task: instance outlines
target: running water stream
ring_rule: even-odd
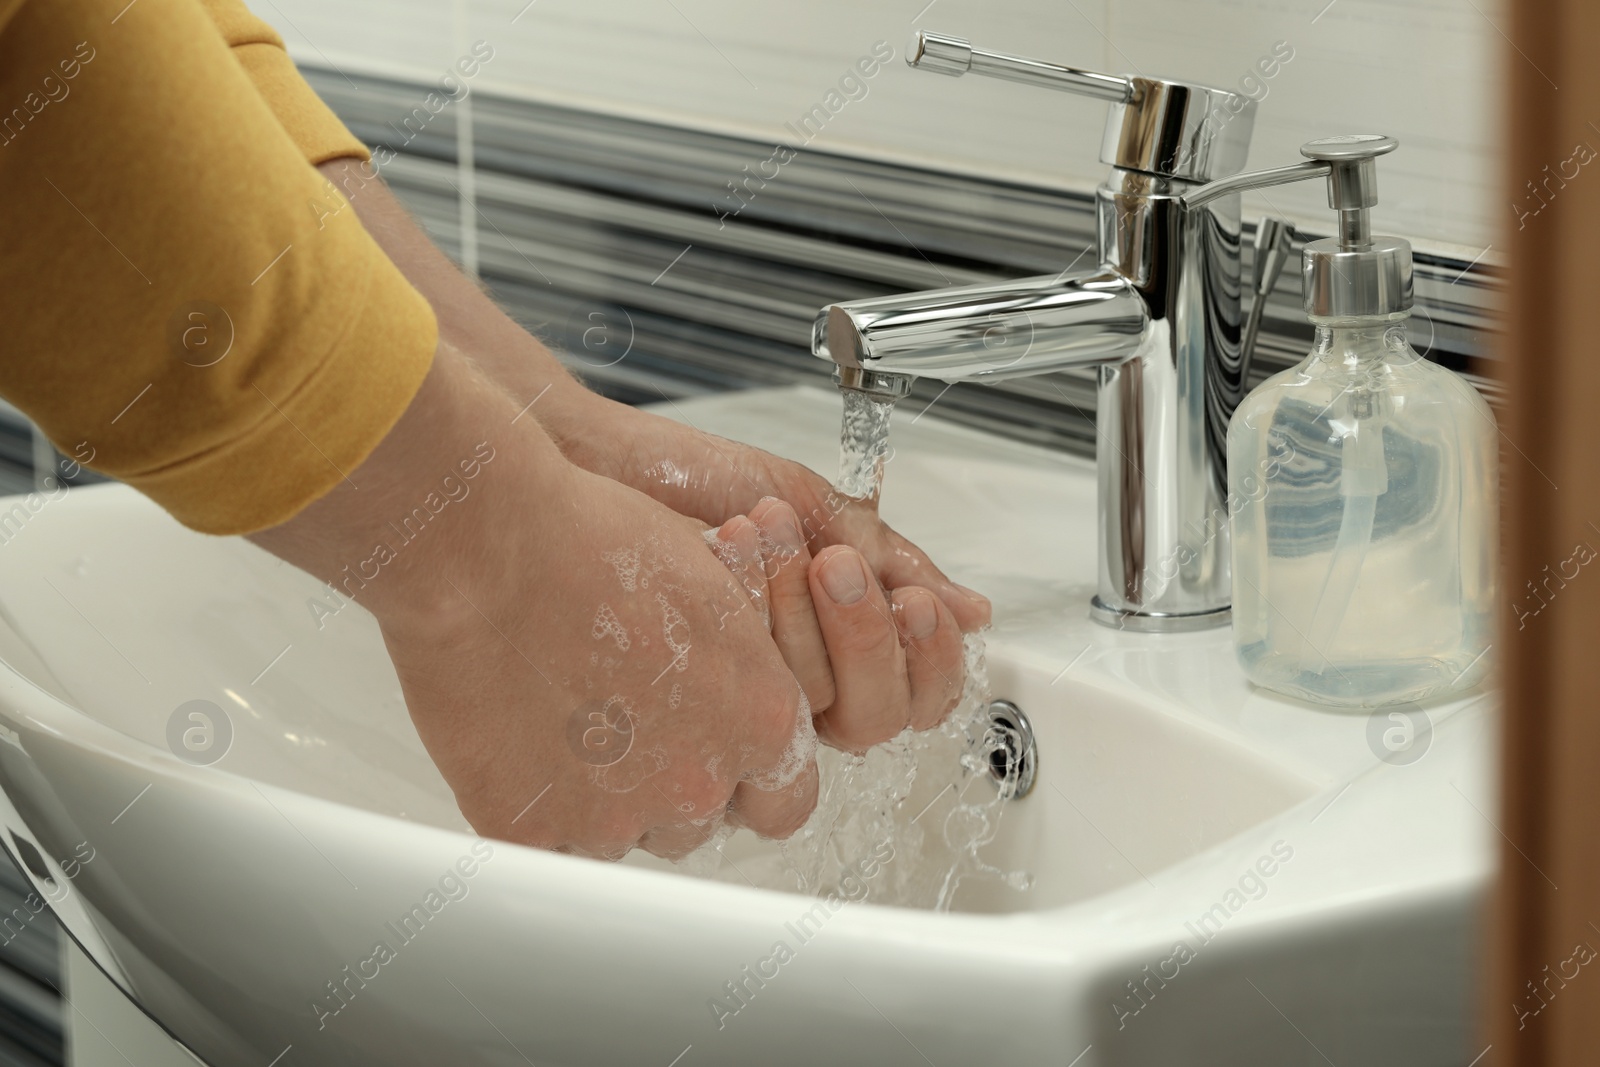
[[[962,881],[975,877],[1003,878],[1014,889],[1026,889],[1032,876],[1024,871],[1003,871],[982,859],[979,851],[996,837],[1005,801],[989,772],[990,754],[1005,745],[1005,739],[991,724],[986,710],[990,701],[982,638],[971,634],[965,641],[966,678],[960,704],[937,729],[921,732],[907,731],[859,756],[819,749],[820,790],[817,809],[804,827],[779,848],[784,861],[785,887],[812,895],[836,892],[849,899],[949,911]],[[869,857],[892,856],[873,879],[860,876]]]
[[[919,732],[908,730],[858,756],[823,747],[817,751],[820,777],[818,804],[807,824],[772,853],[735,862],[726,852],[732,829],[725,828],[681,864],[687,872],[711,877],[730,864],[739,878],[756,886],[903,906],[950,910],[963,880],[996,877],[1018,891],[1033,883],[1029,871],[1003,871],[981,857],[979,851],[996,837],[1006,799],[990,772],[991,753],[1004,749],[1008,740],[987,714],[991,698],[982,635],[965,637],[965,678],[960,703],[936,729]],[[840,471],[836,490],[876,509],[889,447],[889,429],[893,403],[853,390],[844,390]]]
[[[856,500],[876,500],[880,493],[884,468],[889,448],[890,422],[895,403],[855,389],[842,389],[841,394],[843,401],[840,447],[840,469],[835,489]]]

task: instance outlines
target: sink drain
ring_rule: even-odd
[[[1036,784],[1038,755],[1034,732],[1026,715],[1012,702],[997,699],[988,706],[989,724],[985,739],[990,777],[997,783],[1002,799],[1017,799],[1028,795]]]

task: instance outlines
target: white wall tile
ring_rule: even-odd
[[[934,0],[785,0],[453,0],[465,3],[469,39],[487,39],[497,50],[478,82],[496,90],[791,142],[786,126],[816,103],[878,39],[893,45],[896,59],[829,123],[814,145],[1029,182],[1088,189],[1104,175],[1097,154],[1104,104],[977,78],[948,79],[910,70],[901,61],[912,26],[958,34],[984,46],[1099,69],[1235,86],[1280,39],[1294,48],[1294,57],[1265,87],[1250,164],[1259,168],[1297,161],[1301,142],[1333,133],[1379,131],[1399,137],[1403,148],[1383,162],[1376,228],[1471,256],[1488,244],[1507,207],[1496,204],[1498,104],[1504,93],[1497,0],[1333,0],[1168,0]],[[279,26],[297,57],[352,67],[435,76],[460,52],[448,0],[254,0],[257,12]],[[1332,224],[1322,191],[1315,183],[1246,199],[1247,216],[1274,209],[1325,232]]]

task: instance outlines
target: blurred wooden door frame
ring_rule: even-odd
[[[1499,26],[1509,95],[1502,118],[1507,150],[1502,179],[1508,202],[1502,239],[1509,263],[1509,306],[1501,360],[1507,389],[1503,575],[1507,618],[1500,637],[1504,692],[1499,874],[1491,912],[1483,1011],[1491,1050],[1482,1063],[1514,1066],[1600,1064],[1600,748],[1600,561],[1586,562],[1600,550],[1600,52],[1600,0],[1509,0]]]

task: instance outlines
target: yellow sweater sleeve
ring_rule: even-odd
[[[64,452],[145,492],[190,527],[218,534],[248,532],[284,521],[350,474],[399,419],[429,368],[438,333],[431,309],[366,233],[346,200],[328,186],[260,96],[198,0],[0,0],[0,109],[0,222],[0,394],[29,415]]]
[[[341,157],[371,158],[367,149],[328,108],[298,72],[277,31],[251,13],[240,0],[200,0],[263,99],[307,159],[314,164]]]

